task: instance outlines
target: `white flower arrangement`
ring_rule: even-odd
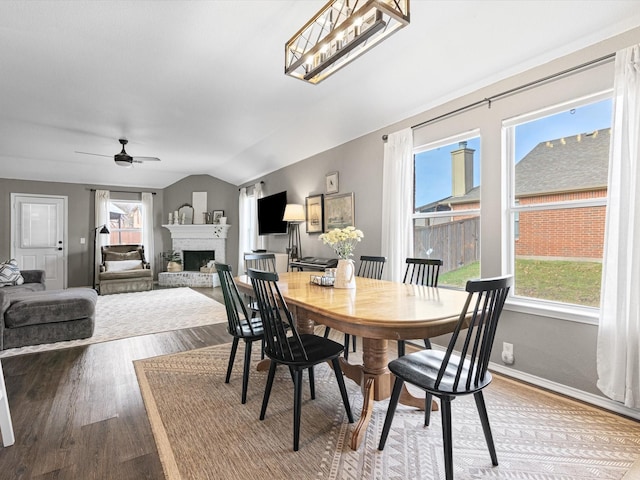
[[[364,236],[363,232],[352,226],[349,226],[342,229],[337,228],[330,231],[319,236],[319,240],[333,248],[340,259],[348,259],[348,257],[352,256],[356,245]]]

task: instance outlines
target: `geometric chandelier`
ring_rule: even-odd
[[[410,22],[409,0],[331,0],[285,44],[285,74],[316,84],[341,68]]]

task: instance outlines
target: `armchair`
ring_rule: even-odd
[[[101,247],[101,255],[102,261],[100,266],[99,281],[99,294],[103,295],[151,290],[153,286],[153,272],[145,259],[143,246],[135,244],[111,245]]]

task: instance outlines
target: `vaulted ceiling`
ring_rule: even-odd
[[[638,1],[451,1],[411,1],[411,24],[320,84],[314,86],[283,75],[284,43],[326,2],[313,0],[149,1],[0,1],[0,178],[162,188],[190,174],[208,174],[238,185],[423,111],[438,104],[640,25]],[[161,157],[162,162],[149,162],[127,169],[117,166],[111,158],[78,154],[76,150],[112,156],[120,150],[117,138],[127,138],[129,155]]]

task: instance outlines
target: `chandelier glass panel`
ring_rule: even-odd
[[[410,22],[409,0],[331,0],[287,42],[285,48],[285,74],[316,84],[323,80]]]

